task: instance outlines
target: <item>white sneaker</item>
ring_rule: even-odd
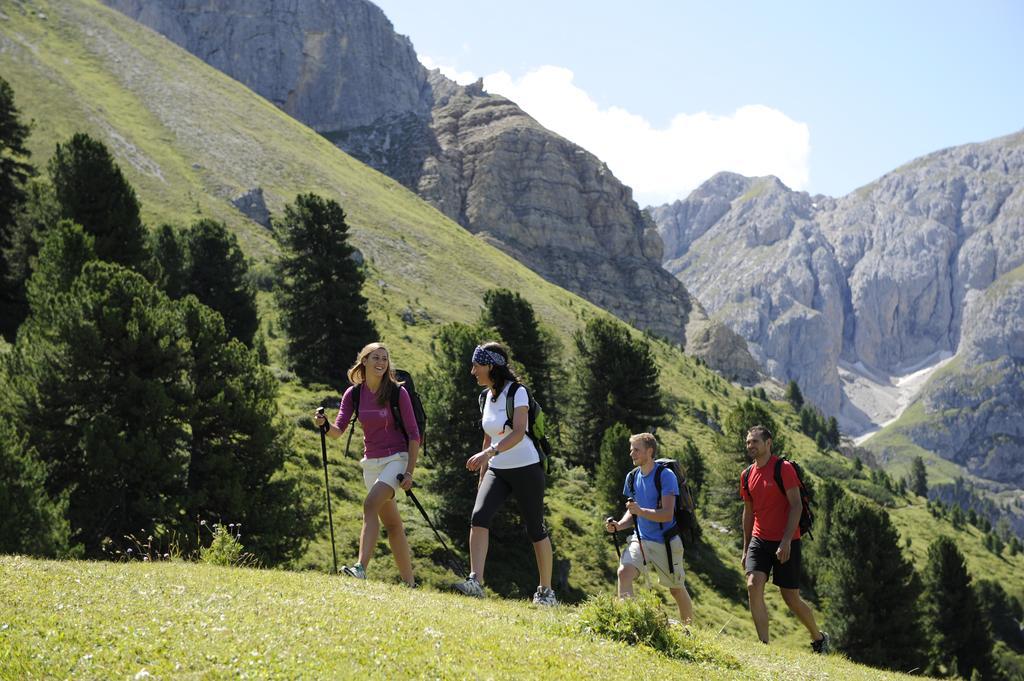
[[[485,593],[482,586],[480,584],[476,579],[474,574],[472,574],[465,580],[452,585],[454,589],[467,596],[479,598],[485,597]]]
[[[538,586],[537,590],[533,597],[533,604],[536,605],[550,607],[558,604],[554,591],[550,588],[542,586]]]
[[[346,575],[359,579],[366,580],[365,568],[360,564],[358,563],[353,566],[342,566],[342,572]]]

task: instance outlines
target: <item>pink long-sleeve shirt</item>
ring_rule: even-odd
[[[352,391],[357,388],[361,390],[358,418],[364,434],[364,456],[369,459],[382,458],[400,452],[408,452],[408,444],[400,426],[395,421],[389,404],[378,405],[376,395],[362,382],[357,386],[350,386],[344,393],[334,426],[343,432],[349,424],[353,411]],[[420,435],[409,395],[404,387],[399,387],[399,408],[404,426],[410,440],[420,441]]]

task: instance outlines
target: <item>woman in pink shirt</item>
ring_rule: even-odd
[[[359,352],[355,363],[347,373],[351,385],[344,393],[338,414],[333,424],[328,424],[327,435],[338,439],[352,424],[354,417],[358,419],[364,436],[364,454],[360,463],[368,492],[363,503],[363,522],[360,538],[358,564],[343,567],[344,573],[363,580],[383,523],[402,581],[409,586],[415,586],[410,550],[395,498],[398,488],[407,490],[411,488],[420,445],[420,437],[409,394],[396,380],[387,349],[382,343],[370,343]],[[323,415],[314,415],[314,421],[319,429],[328,421]]]

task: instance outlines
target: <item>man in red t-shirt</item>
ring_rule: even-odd
[[[746,450],[753,462],[741,475],[740,494],[744,502],[742,563],[746,572],[749,606],[758,636],[763,643],[769,643],[769,619],[764,597],[764,590],[769,574],[774,574],[773,583],[778,586],[785,603],[811,633],[813,652],[820,653],[827,652],[829,637],[818,629],[812,611],[799,595],[800,557],[800,539],[799,522],[802,510],[798,476],[792,463],[781,461],[781,474],[785,495],[780,489],[775,477],[776,467],[780,460],[771,453],[772,435],[766,427],[757,424],[749,430],[746,439]]]

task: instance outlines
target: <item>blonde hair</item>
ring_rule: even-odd
[[[388,404],[392,390],[398,388],[399,384],[396,378],[393,366],[391,362],[391,354],[389,350],[383,343],[373,342],[363,347],[357,354],[355,362],[347,372],[347,376],[351,384],[357,387],[366,381],[364,360],[376,350],[384,350],[388,355],[388,363],[387,380],[382,380],[381,384],[375,394],[378,404],[383,405]]]
[[[654,435],[650,433],[645,432],[630,436],[629,441],[631,444],[639,442],[643,447],[652,449],[652,456],[657,457],[658,443]]]

